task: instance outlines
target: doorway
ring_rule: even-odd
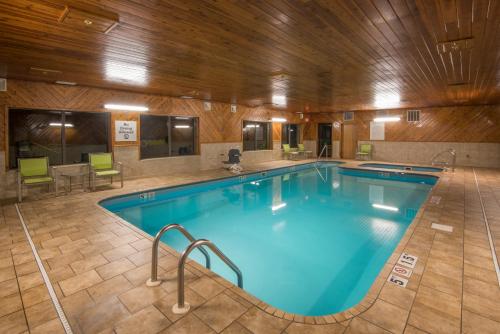
[[[318,142],[317,149],[318,155],[320,154],[322,150],[325,145],[327,146],[327,154],[326,156],[331,157],[332,157],[332,124],[330,123],[319,123],[318,126]],[[324,152],[322,156],[325,156]]]
[[[344,159],[355,159],[356,152],[357,146],[357,139],[355,126],[352,124],[342,124],[342,130],[341,157]]]

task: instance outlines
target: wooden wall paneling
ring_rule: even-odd
[[[484,105],[482,106],[462,106],[427,108],[421,108],[420,123],[410,123],[406,121],[406,109],[395,109],[386,111],[386,115],[399,115],[402,121],[385,124],[385,141],[435,142],[500,142],[500,105]],[[356,125],[358,140],[369,140],[370,123],[377,115],[377,111],[356,111],[352,123]],[[315,123],[341,121],[341,113],[310,114],[311,121]]]
[[[268,122],[271,117],[284,117],[291,122],[299,122],[298,117],[294,114],[262,107],[252,108],[238,104],[237,113],[231,113],[229,104],[213,102],[211,111],[204,111],[203,106],[203,101],[195,99],[181,99],[158,95],[133,93],[124,91],[76,86],[65,86],[36,82],[9,80],[8,92],[0,93],[0,101],[10,108],[52,109],[82,111],[96,111],[101,112],[106,111],[103,104],[110,103],[140,105],[147,105],[150,109],[147,113],[152,114],[167,115],[190,116],[199,118],[199,143],[241,142],[242,120],[251,120]],[[114,120],[136,120],[138,124],[138,136],[140,136],[140,125],[139,112],[111,111],[111,132],[113,137],[112,146],[121,146],[138,145],[138,142],[132,143],[126,142],[118,143],[114,141]],[[6,143],[5,130],[1,138],[3,147]],[[5,122],[1,122],[0,131],[6,127]]]

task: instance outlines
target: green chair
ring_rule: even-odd
[[[49,167],[49,161],[48,157],[42,157],[38,158],[18,158],[18,171],[17,175],[18,185],[18,201],[22,203],[22,194],[23,186],[36,186],[40,185],[47,184],[50,191],[50,185],[54,183],[54,179],[51,175],[51,171]]]
[[[289,144],[283,144],[283,153],[286,158],[290,159],[291,157],[295,157],[299,155],[299,152],[295,150],[291,149]]]
[[[111,153],[89,153],[89,172],[90,176],[89,178],[92,185],[92,190],[95,190],[96,178],[102,178],[111,177],[111,185],[113,182],[113,177],[119,175],[121,180],[121,187],[123,187],[123,165],[119,162],[114,162],[113,158]]]
[[[361,144],[357,153],[356,152],[356,157],[358,158],[362,158],[366,160],[371,160],[372,156],[372,145],[370,144]]]
[[[300,154],[304,154],[305,159],[306,158],[310,155],[312,155],[313,152],[309,150],[305,150],[304,144],[298,144],[298,151]]]

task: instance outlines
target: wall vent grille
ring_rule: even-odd
[[[407,122],[419,122],[420,120],[420,110],[408,110],[407,113]]]

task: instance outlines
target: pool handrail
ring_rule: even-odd
[[[318,162],[320,159],[322,155],[326,148],[326,153],[325,158],[329,157],[328,156],[328,147],[326,143],[321,150],[320,153],[317,158],[316,162]]]
[[[452,148],[449,148],[449,149],[442,151],[434,155],[431,161],[431,165],[433,166],[437,163],[436,159],[443,154],[448,153],[452,156],[452,158],[451,165],[453,173],[455,171],[456,161],[456,150]],[[438,162],[442,165],[450,165],[446,162]]]
[[[157,286],[161,284],[161,280],[158,280],[157,274],[158,270],[158,249],[160,240],[163,234],[170,230],[175,229],[179,231],[192,243],[196,240],[184,227],[178,224],[168,224],[163,227],[156,235],[153,242],[152,249],[151,277],[146,283],[147,286]],[[211,266],[210,257],[207,251],[203,248],[199,248],[200,251],[204,256],[206,260],[206,268],[210,269]]]
[[[195,241],[194,241],[185,249],[180,258],[178,264],[177,286],[178,290],[178,300],[177,304],[173,305],[172,310],[175,314],[183,314],[189,311],[190,305],[185,302],[184,289],[184,271],[185,263],[190,253],[195,249],[205,245],[211,250],[227,265],[236,273],[237,277],[237,284],[239,288],[243,288],[243,277],[241,272],[239,268],[218,248],[210,241],[206,239],[200,239]]]

